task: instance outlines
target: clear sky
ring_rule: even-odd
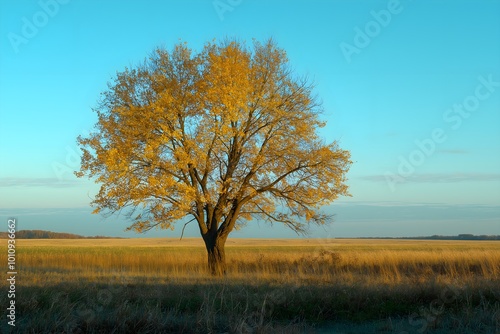
[[[128,223],[122,216],[109,219],[90,215],[89,201],[99,188],[91,182],[77,179],[71,173],[80,167],[76,137],[92,129],[97,117],[91,109],[115,73],[140,62],[157,46],[171,47],[180,41],[186,41],[191,48],[200,49],[206,41],[228,37],[251,42],[252,37],[262,41],[271,37],[285,50],[297,74],[307,75],[316,82],[316,92],[323,101],[327,126],[321,132],[328,141],[338,139],[342,148],[350,150],[354,163],[348,175],[352,197],[340,199],[325,210],[337,214],[332,227],[311,229],[311,237],[404,236],[469,233],[480,234],[500,234],[500,19],[500,1],[496,0],[306,1],[207,0],[149,1],[40,0],[36,1],[1,1],[0,10],[0,218],[17,217],[20,229],[42,229],[91,235],[102,234],[136,237],[132,232],[122,232]],[[263,224],[255,224],[235,233],[239,237],[294,237],[293,232]],[[181,226],[174,231],[151,231],[144,236],[179,236]],[[196,228],[188,229],[188,234],[196,235]]]

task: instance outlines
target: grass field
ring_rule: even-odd
[[[16,243],[16,261],[18,272],[16,284],[16,331],[22,333],[312,333],[500,333],[500,242],[489,241],[369,240],[332,239],[328,240],[272,240],[228,239],[227,246],[228,274],[222,278],[209,277],[206,267],[206,253],[201,239],[185,239],[181,241],[169,239],[21,240]],[[7,265],[6,246],[3,242],[0,260]],[[1,293],[1,305],[8,305],[7,294]],[[2,280],[2,288],[7,291],[7,282]],[[7,330],[5,319],[1,328]]]

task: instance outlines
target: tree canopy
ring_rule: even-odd
[[[177,44],[171,51],[158,47],[142,64],[118,73],[102,96],[96,109],[98,120],[95,131],[85,138],[77,138],[83,151],[81,169],[76,175],[92,177],[101,187],[93,202],[96,212],[104,211],[112,213],[126,209],[133,222],[129,228],[141,232],[154,227],[173,229],[175,222],[189,216],[197,222],[203,237],[225,240],[232,230],[254,218],[274,223],[283,223],[297,232],[304,232],[308,222],[324,224],[329,217],[318,209],[343,195],[347,196],[346,174],[351,164],[349,152],[339,148],[337,142],[325,143],[316,130],[326,125],[320,118],[322,107],[313,94],[313,86],[307,78],[294,75],[285,52],[271,40],[264,43],[254,41],[251,47],[233,40],[218,43],[209,41],[198,54],[183,43]]]

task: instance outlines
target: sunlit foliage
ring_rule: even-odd
[[[117,74],[104,93],[96,110],[98,117],[97,130],[88,137],[78,139],[83,151],[81,171],[76,174],[80,177],[86,175],[102,185],[93,203],[96,212],[116,212],[125,209],[134,222],[129,228],[141,232],[154,227],[173,228],[175,222],[189,215],[197,222],[204,239],[220,240],[223,245],[232,229],[253,219],[285,224],[297,232],[304,232],[307,222],[323,224],[329,219],[317,209],[342,195],[348,195],[345,177],[351,163],[349,152],[339,148],[336,142],[326,144],[318,135],[317,130],[326,124],[320,120],[321,106],[313,94],[313,87],[306,78],[296,77],[291,71],[285,51],[270,40],[265,43],[254,42],[251,48],[238,41],[208,42],[200,53],[195,53],[184,44],[178,44],[170,51],[158,48],[140,65]]]

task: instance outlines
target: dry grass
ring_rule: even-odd
[[[20,309],[25,311],[24,323],[29,329],[48,317],[54,322],[49,325],[69,332],[134,331],[153,333],[164,331],[183,332],[267,332],[301,332],[312,329],[311,324],[335,321],[365,322],[396,317],[403,328],[417,329],[412,323],[430,328],[448,326],[455,331],[499,328],[500,319],[500,242],[481,241],[339,240],[281,240],[231,239],[227,243],[228,275],[223,278],[210,277],[206,269],[206,255],[201,239],[172,240],[166,239],[125,239],[121,240],[17,240],[17,262],[20,278],[18,284]],[[5,244],[0,254],[0,261],[7,262]],[[45,332],[49,327],[37,325],[35,332]],[[130,317],[126,324],[111,321]],[[436,301],[441,304],[443,311],[435,312]],[[430,317],[424,312],[426,308],[437,314]],[[1,296],[2,306],[6,303],[5,296]]]
[[[371,284],[393,284],[425,282],[432,279],[444,282],[488,280],[500,278],[500,242],[384,241],[371,241],[337,240],[327,243],[308,240],[237,240],[227,243],[228,278],[240,280],[277,281],[284,283],[298,283],[329,284],[335,282],[353,283],[361,281]],[[42,281],[45,285],[48,279],[54,283],[65,280],[67,275],[74,274],[86,279],[100,279],[108,273],[138,276],[155,280],[192,279],[203,279],[207,276],[206,267],[206,252],[200,240],[194,239],[181,241],[156,239],[129,239],[125,240],[60,240],[56,241],[40,240],[23,240],[18,243],[18,267],[28,279],[30,286]],[[0,261],[5,261],[5,251],[0,257]]]

